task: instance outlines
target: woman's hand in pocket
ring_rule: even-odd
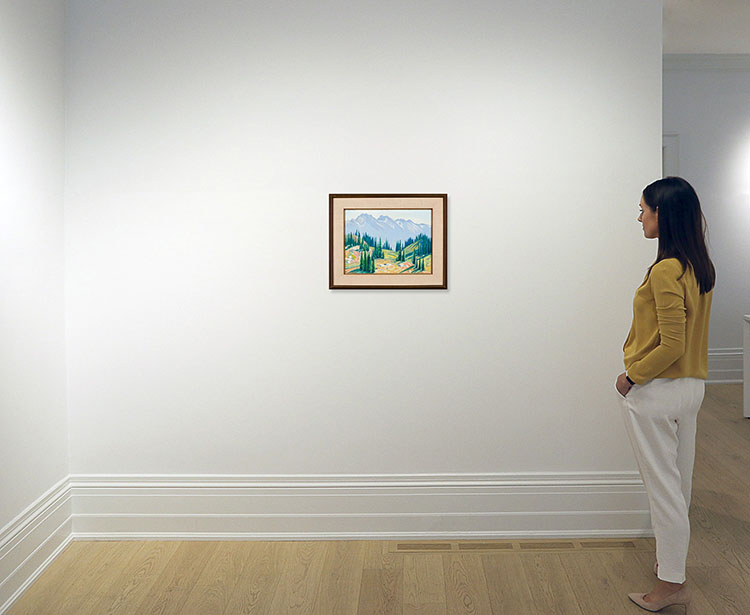
[[[617,377],[616,388],[621,395],[625,397],[631,388],[632,386],[626,377],[626,372],[624,372]]]

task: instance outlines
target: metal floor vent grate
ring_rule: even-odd
[[[458,552],[498,552],[511,553],[534,552],[591,551],[656,551],[653,539],[607,539],[603,540],[523,540],[481,541],[424,541],[404,543],[390,542],[389,553],[435,553]]]

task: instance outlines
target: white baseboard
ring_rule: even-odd
[[[458,475],[296,476],[132,476],[72,475],[71,489],[76,505],[72,531],[77,539],[182,539],[325,540],[408,539],[606,536],[651,536],[647,498],[638,473],[599,473]]]
[[[742,383],[744,378],[743,367],[743,348],[717,348],[708,350],[708,377],[707,382],[715,384],[722,383]]]
[[[69,480],[67,476],[55,485],[28,508],[0,531],[0,614],[5,613],[18,598],[62,551],[72,539],[72,505],[69,487]]]
[[[0,531],[0,615],[14,602],[73,539],[262,540],[474,539],[538,537],[563,538],[594,536],[629,537],[652,536],[646,494],[637,472],[581,473],[362,475],[239,476],[235,475],[73,475],[60,481]],[[743,382],[742,348],[709,350],[709,382]]]
[[[410,475],[301,475],[247,476],[225,475],[73,475],[58,484],[0,532],[0,614],[4,613],[72,540],[350,540],[546,538],[653,536],[645,490],[637,472],[598,472],[594,473],[565,473]]]
[[[699,70],[746,71],[750,70],[750,54],[663,54],[663,70]]]

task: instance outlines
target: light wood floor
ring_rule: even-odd
[[[487,544],[445,542],[443,546],[389,541],[286,542],[73,542],[10,610],[10,615],[215,614],[275,614],[524,615],[613,615],[645,612],[627,600],[627,592],[649,590],[656,580],[651,571],[654,559],[654,540],[618,541],[606,544],[601,541],[574,541],[574,548],[565,548],[567,541],[548,541],[543,545],[514,541],[505,551],[498,540],[497,550],[486,550]],[[687,575],[694,594],[694,613],[701,615],[750,614],[750,420],[741,418],[742,385],[710,385],[700,414],[691,516],[692,536]],[[671,607],[661,613],[683,613],[682,607]]]

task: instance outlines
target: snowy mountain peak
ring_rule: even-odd
[[[368,213],[362,213],[355,219],[346,221],[345,228],[346,233],[352,233],[357,231],[362,235],[367,234],[377,240],[388,241],[392,244],[414,238],[421,234],[431,237],[431,226],[427,224],[420,224],[401,218],[394,220],[386,215],[380,215],[377,219]]]

